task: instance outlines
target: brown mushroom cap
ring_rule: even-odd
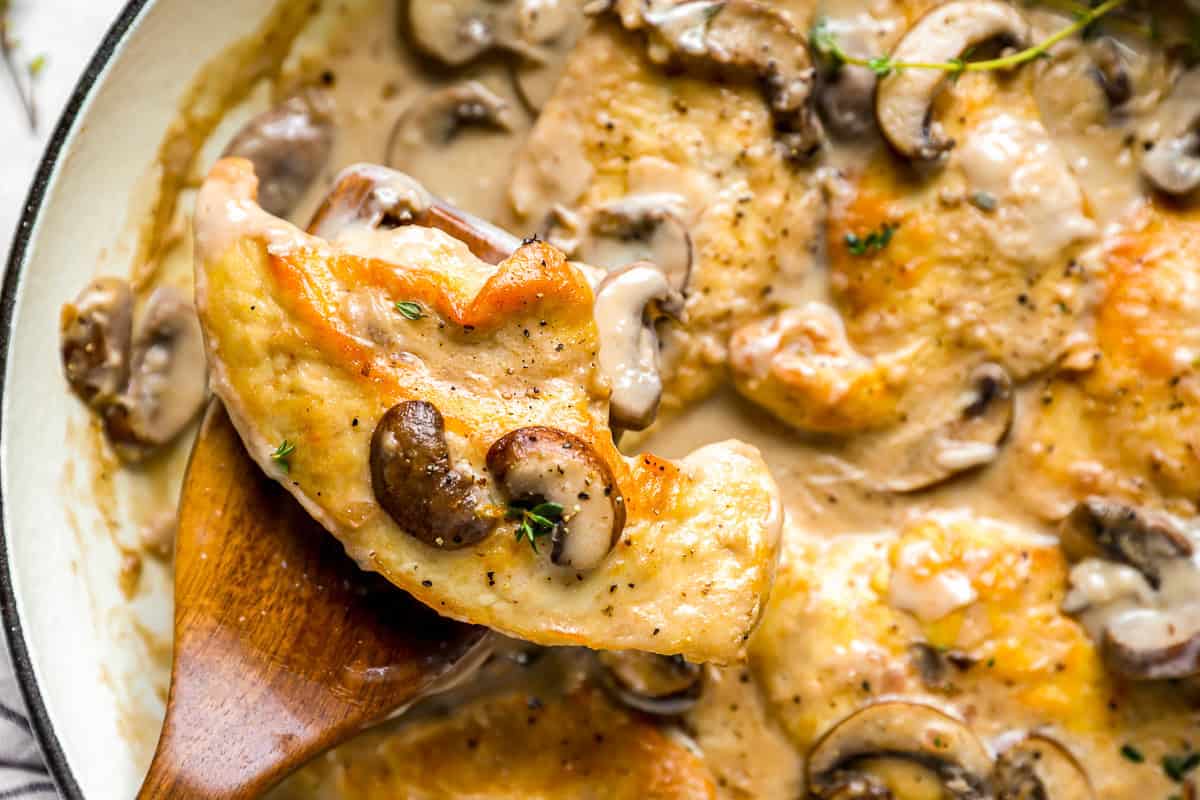
[[[1175,195],[1188,194],[1200,186],[1200,69],[1193,68],[1180,77],[1171,91],[1155,112],[1152,121],[1153,134],[1146,142],[1146,150],[1141,163],[1142,174],[1156,187],[1164,192]]]
[[[1095,794],[1082,764],[1058,742],[1042,735],[1029,735],[1001,753],[997,761],[991,779],[997,800],[1094,800]]]
[[[965,51],[991,40],[1003,40],[1019,48],[1027,46],[1031,37],[1030,26],[1020,12],[1008,3],[997,0],[954,0],[935,7],[912,26],[896,46],[891,56],[895,62],[944,62],[961,57]],[[881,131],[897,152],[911,159],[935,160],[955,144],[945,137],[938,124],[930,119],[934,98],[946,81],[946,73],[936,70],[908,69],[894,71],[880,80],[876,97],[876,115]]]
[[[451,464],[443,417],[433,404],[423,401],[405,401],[394,406],[383,415],[376,427],[371,441],[370,462],[373,492],[381,506],[403,530],[426,544],[442,549],[455,549],[475,544],[488,536],[497,524],[497,515],[482,513],[486,500],[477,481],[455,469]]]
[[[1166,680],[1187,678],[1200,674],[1200,615],[1195,604],[1180,610],[1161,610],[1149,609],[1125,612],[1106,626],[1101,644],[1101,648],[1106,664],[1116,673],[1132,680]]]
[[[600,669],[600,683],[618,701],[634,709],[652,714],[670,716],[685,713],[694,706],[703,689],[703,667],[687,661],[680,656],[667,656],[637,651],[603,652],[594,653]]]
[[[171,286],[161,286],[151,295],[137,325],[131,349],[129,381],[121,395],[105,412],[105,432],[120,456],[127,461],[137,461],[176,438],[202,410],[207,394],[207,368],[202,335],[195,309],[181,291]]]
[[[259,181],[258,200],[260,206],[275,216],[286,217],[293,211],[326,164],[331,154],[334,131],[326,100],[319,92],[310,89],[251,119],[227,146],[225,155],[247,158],[252,162]]]
[[[1159,588],[1161,581],[1161,561],[1192,556],[1195,549],[1186,534],[1166,515],[1093,495],[1078,503],[1064,520],[1060,530],[1060,544],[1070,561],[1079,561],[1089,557],[1101,557],[1129,565],[1140,571],[1152,588]]]
[[[628,196],[598,208],[590,216],[589,239],[581,258],[594,266],[613,268],[641,260],[651,261],[662,271],[675,292],[686,293],[694,261],[693,241],[688,228],[674,208],[671,197],[653,194]],[[605,247],[605,240],[611,240],[616,247]]]
[[[653,303],[665,311],[676,313],[682,310],[682,299],[671,288],[665,276],[655,265],[648,262],[637,262],[608,274],[596,290],[594,313],[601,343],[598,364],[611,386],[610,407],[610,424],[624,430],[641,430],[649,426],[655,419],[663,391],[663,384],[660,372],[658,339],[650,308]]]
[[[824,735],[809,754],[807,783],[813,796],[825,800],[892,796],[886,783],[871,771],[878,762],[898,760],[917,766],[940,781],[947,796],[960,800],[984,800],[988,799],[987,776],[991,770],[991,759],[984,745],[963,723],[929,706],[903,701],[888,701],[869,706],[849,716]]]
[[[554,564],[579,570],[592,569],[600,563],[616,543],[624,526],[626,513],[623,498],[611,469],[583,439],[555,428],[532,426],[509,432],[494,443],[487,454],[487,466],[511,502],[528,501],[558,503],[563,509],[562,523],[555,529],[550,557]]]
[[[900,442],[890,446],[888,452],[897,455],[887,467],[879,487],[892,492],[911,492],[926,488],[963,472],[980,467],[994,460],[1002,441],[1006,438],[1012,423],[1015,402],[1011,378],[1001,366],[989,363],[976,368],[969,376],[966,388],[950,418],[939,417],[927,425],[901,431]]]
[[[628,30],[644,30],[650,35],[650,59],[661,63],[674,62],[693,69],[712,71],[735,78],[747,77],[760,83],[776,122],[785,155],[794,161],[808,158],[819,148],[821,139],[820,123],[813,111],[814,70],[805,37],[781,12],[767,3],[749,0],[615,0],[612,6]]]
[[[61,351],[66,377],[71,387],[84,402],[95,408],[101,408],[115,401],[128,383],[130,346],[132,335],[133,299],[128,282],[114,278],[100,278],[87,285],[73,303],[64,305],[61,316]]]

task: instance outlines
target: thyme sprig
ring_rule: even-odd
[[[516,541],[520,542],[523,538],[528,540],[533,551],[538,553],[537,540],[551,534],[562,523],[564,510],[561,504],[550,502],[543,502],[532,505],[517,500],[508,505],[507,518],[519,521],[516,531]]]
[[[290,457],[295,452],[296,444],[285,438],[271,454],[271,459],[279,465],[284,472],[290,472]]]
[[[3,62],[13,84],[23,108],[31,131],[36,132],[38,123],[38,112],[35,91],[35,86],[38,78],[46,65],[45,55],[39,55],[33,58],[23,70],[18,64],[18,44],[11,31],[10,11],[11,7],[10,0],[0,0],[0,58]]]
[[[1013,68],[1046,56],[1054,45],[1088,28],[1110,12],[1124,4],[1127,0],[1106,0],[1099,5],[1076,13],[1074,22],[1056,32],[1040,43],[1020,51],[996,58],[974,61],[956,58],[943,62],[918,62],[896,61],[890,56],[859,57],[848,54],[841,46],[825,20],[818,20],[812,32],[811,40],[817,52],[837,66],[846,64],[868,68],[879,77],[884,77],[896,71],[911,69],[939,70],[954,76],[967,72],[979,72]]]

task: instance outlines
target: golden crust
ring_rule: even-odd
[[[252,455],[344,543],[351,556],[440,612],[539,643],[683,653],[695,661],[736,659],[760,614],[772,578],[780,520],[774,485],[757,451],[739,443],[712,444],[674,463],[648,454],[626,459],[615,448],[608,426],[607,389],[594,364],[598,345],[590,290],[580,274],[547,244],[529,243],[495,269],[476,260],[461,243],[433,230],[410,227],[382,234],[404,263],[391,263],[310,237],[254,207],[249,163],[233,160],[218,164],[200,196],[197,299],[210,357],[214,391],[224,400]],[[401,531],[374,499],[368,465],[371,433],[387,408],[411,398],[430,401],[443,413],[455,458],[486,482],[485,454],[492,443],[510,431],[538,424],[561,429],[586,441],[613,472],[626,506],[626,522],[620,541],[597,569],[581,574],[552,566],[513,535],[515,523],[506,522],[479,544],[453,551],[438,551]],[[410,321],[392,308],[398,299],[420,302],[426,316]],[[295,444],[286,473],[270,456],[283,439]],[[494,515],[503,516],[503,498],[493,492]]]
[[[1020,460],[1038,480],[1026,485],[1044,515],[1062,516],[1073,502],[1094,493],[1167,508],[1186,515],[1194,515],[1200,491],[1200,370],[1200,294],[1196,289],[1200,268],[1194,256],[1200,246],[1200,215],[1151,204],[1138,211],[1108,243],[1103,256],[1104,296],[1097,310],[1094,346],[1080,349],[1067,368],[1046,383],[1037,396],[1032,417],[1020,440]]]
[[[1055,543],[999,524],[961,514],[944,514],[916,519],[898,536],[846,537],[827,542],[789,541],[768,611],[752,642],[752,669],[764,687],[771,708],[800,752],[807,753],[824,733],[849,714],[887,695],[932,704],[957,714],[985,741],[1001,745],[1006,734],[1036,730],[1059,741],[1085,765],[1099,797],[1133,797],[1135,785],[1147,796],[1167,796],[1173,788],[1159,766],[1160,756],[1175,752],[1193,729],[1200,700],[1178,685],[1124,683],[1108,674],[1093,643],[1078,623],[1059,610],[1066,588],[1067,566]],[[922,678],[913,649],[919,643],[954,655],[959,666],[949,666],[942,683],[932,685]],[[919,616],[921,596],[935,599],[953,585],[969,587],[955,600],[932,606],[940,615]],[[1122,745],[1135,741],[1146,757],[1145,767],[1135,768],[1121,754]]]
[[[295,790],[306,789],[305,796],[353,797],[359,800],[457,800],[461,798],[531,800],[569,797],[617,800],[710,800],[716,796],[713,780],[702,760],[649,722],[614,707],[599,691],[585,688],[563,698],[534,702],[529,694],[505,695],[455,709],[447,718],[410,724],[397,730],[363,736],[327,755],[291,784]]]
[[[647,59],[642,38],[610,22],[599,25],[577,45],[553,99],[544,109],[517,166],[513,191],[514,203],[536,226],[554,201],[587,212],[633,194],[677,194],[681,213],[692,233],[694,265],[686,295],[686,325],[666,328],[664,410],[680,410],[714,389],[724,375],[728,337],[737,326],[767,311],[771,283],[782,272],[807,270],[818,219],[811,212],[813,191],[806,182],[806,173],[787,164],[775,146],[770,111],[753,83],[717,85],[707,79],[666,73]]]

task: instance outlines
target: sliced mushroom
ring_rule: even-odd
[[[816,103],[826,127],[841,137],[851,138],[861,136],[875,127],[875,94],[878,78],[870,68],[848,64],[829,63],[820,71],[816,88]],[[840,46],[849,54],[871,53],[875,39],[860,25],[842,25],[830,20],[825,23],[836,36]]]
[[[754,79],[761,84],[773,114],[785,154],[791,160],[804,160],[820,147],[821,131],[812,103],[815,74],[805,38],[779,10],[756,0],[615,0],[613,7],[627,30],[645,30],[650,38],[650,58],[658,63],[676,63],[689,68]]]
[[[1196,547],[1188,533],[1167,515],[1092,496],[1079,503],[1066,518],[1060,533],[1064,554],[1075,563],[1070,572],[1071,588],[1063,604],[1065,610],[1079,617],[1100,648],[1108,666],[1119,675],[1135,680],[1157,680],[1188,677],[1200,674],[1200,564],[1196,564]]]
[[[618,701],[634,709],[655,715],[672,716],[685,713],[694,706],[703,689],[703,667],[687,661],[680,656],[668,656],[636,651],[596,652],[595,657],[600,667],[600,683]]]
[[[479,57],[497,46],[504,32],[511,29],[514,22],[508,3],[484,0],[408,0],[408,27],[411,40],[422,53],[448,66],[461,66]]]
[[[407,150],[424,147],[440,148],[450,144],[465,127],[488,128],[504,132],[511,131],[514,123],[510,103],[477,81],[468,81],[431,92],[411,107],[401,116],[392,132],[388,145],[389,166],[404,161]]]
[[[581,5],[575,0],[409,0],[407,20],[409,36],[419,51],[446,66],[455,67],[462,66],[495,50],[504,50],[518,54],[531,64],[545,64],[554,59],[556,49],[567,50],[574,41],[571,37],[583,16]]]
[[[434,405],[425,401],[405,401],[394,406],[383,415],[376,427],[371,441],[370,462],[372,486],[376,499],[402,530],[429,545],[441,549],[452,550],[472,545],[486,538],[498,523],[497,514],[485,513],[487,499],[480,481],[454,467],[451,462],[443,417]]]
[[[1018,48],[1027,47],[1031,36],[1030,27],[1023,15],[1010,4],[996,0],[955,0],[936,7],[913,25],[899,42],[891,56],[894,62],[944,62],[960,57],[968,50],[989,41],[999,40]],[[915,160],[935,160],[952,147],[954,142],[946,137],[940,125],[931,118],[933,101],[946,80],[946,73],[938,70],[907,69],[894,71],[880,80],[876,100],[876,115],[881,130],[889,142],[900,154]]]
[[[1122,44],[1116,39],[1110,36],[1103,36],[1090,45],[1094,65],[1093,74],[1104,94],[1110,108],[1117,109],[1123,106],[1133,97],[1134,91],[1133,81]]]
[[[641,430],[653,423],[663,391],[657,334],[651,312],[654,306],[665,312],[677,315],[682,312],[682,299],[671,287],[664,273],[649,262],[637,262],[609,274],[601,283],[596,293],[594,313],[600,337],[599,369],[611,385],[610,422],[613,427],[628,430]]]
[[[1188,194],[1200,185],[1200,110],[1200,69],[1192,69],[1181,76],[1170,93],[1157,109],[1151,122],[1141,166],[1144,176],[1159,189],[1174,196]]]
[[[968,385],[955,406],[949,419],[939,415],[927,427],[918,425],[903,429],[885,452],[890,464],[883,465],[885,477],[880,481],[880,487],[891,492],[912,492],[934,485],[960,473],[986,465],[995,459],[1012,423],[1014,407],[1014,394],[1011,378],[1001,366],[989,363],[976,368],[969,377]]]
[[[1173,520],[1164,514],[1093,496],[1079,502],[1065,519],[1060,530],[1060,542],[1066,556],[1075,563],[1090,557],[1099,557],[1127,564],[1137,569],[1154,589],[1161,588],[1161,563],[1172,559],[1189,557],[1195,552],[1192,542]]]
[[[137,325],[133,341],[129,382],[122,394],[105,412],[105,431],[120,456],[128,461],[137,461],[176,438],[201,411],[207,395],[207,369],[202,335],[195,309],[182,292],[172,286],[161,286],[151,295]]]
[[[1106,664],[1116,673],[1132,680],[1166,680],[1186,678],[1200,674],[1200,603],[1191,603],[1179,609],[1143,609],[1130,611],[1114,616],[1105,628],[1101,648]],[[1199,579],[1195,588],[1200,588]]]
[[[100,278],[86,286],[74,302],[64,305],[61,316],[61,351],[67,379],[71,387],[84,402],[98,410],[112,404],[127,385],[129,374],[129,354],[132,332],[133,298],[128,281],[112,278]]]
[[[996,800],[1094,800],[1095,795],[1082,764],[1058,742],[1040,735],[1030,735],[1022,739],[1002,753],[997,760],[992,777]]]
[[[521,100],[532,113],[538,113],[550,98],[572,50],[587,28],[587,18],[584,14],[579,0],[523,0],[518,11],[518,28],[521,38],[534,52],[526,52],[524,57],[510,60],[515,88]]]
[[[317,90],[309,90],[289,99],[277,107],[254,117],[235,137],[226,148],[225,155],[247,158],[253,163],[259,181],[258,202],[268,213],[285,218],[294,210],[327,163],[332,149],[334,130],[328,107],[328,99]]]
[[[599,565],[614,545],[624,527],[626,513],[623,498],[611,470],[587,442],[571,434],[553,428],[534,426],[512,431],[495,442],[487,453],[487,466],[511,502],[548,502],[560,504],[564,508],[562,520],[553,533],[550,557],[554,564],[579,570],[589,570]]]
[[[987,778],[992,766],[990,756],[982,743],[963,723],[931,707],[903,701],[888,701],[869,706],[855,713],[830,730],[811,750],[807,766],[809,791],[814,798],[843,800],[910,796],[902,786],[893,785],[905,779],[924,782],[933,779],[940,783],[944,794],[957,800],[990,800]]]
[[[686,291],[694,259],[692,236],[675,208],[683,201],[672,195],[645,194],[629,196],[598,208],[591,214],[588,240],[582,256],[590,264],[610,268],[645,260],[653,262],[666,277],[674,290],[681,293]]]

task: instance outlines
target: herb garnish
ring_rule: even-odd
[[[1101,18],[1124,4],[1127,0],[1108,0],[1095,7],[1077,12],[1073,23],[1061,29],[1036,45],[1002,57],[978,61],[966,61],[961,57],[942,62],[894,62],[890,56],[856,57],[846,53],[824,19],[819,19],[813,28],[810,38],[817,52],[836,68],[845,64],[866,67],[879,77],[885,77],[893,72],[908,69],[920,69],[939,70],[956,77],[965,72],[978,72],[1012,68],[1048,55],[1049,49],[1062,40],[1088,29]]]
[[[899,226],[891,223],[884,223],[878,230],[872,231],[862,237],[853,233],[846,234],[844,238],[846,246],[851,253],[857,256],[861,256],[884,249],[891,241],[895,232]]]
[[[538,552],[537,539],[549,535],[561,524],[564,510],[561,504],[550,502],[542,502],[532,506],[518,501],[509,504],[506,517],[519,521],[516,531],[516,541],[521,541],[523,537],[528,540],[533,551]]]
[[[1144,762],[1145,758],[1141,751],[1132,745],[1130,744],[1125,744],[1120,748],[1120,752],[1123,757],[1129,761],[1135,763],[1140,763]]]
[[[1178,756],[1170,755],[1163,756],[1161,761],[1164,772],[1173,782],[1182,783],[1188,773],[1200,766],[1200,752],[1192,752],[1187,754]]]
[[[278,464],[286,472],[290,472],[290,457],[294,452],[297,445],[285,438],[271,455],[271,459]]]
[[[23,74],[17,63],[17,53],[18,45],[16,39],[11,35],[9,15],[11,5],[10,0],[0,0],[0,57],[4,63],[23,107],[31,130],[36,132],[38,117],[35,93],[35,82],[45,67],[47,61],[44,55],[35,56],[26,66]]]
[[[400,301],[395,303],[396,310],[407,319],[414,321],[421,319],[425,314],[421,305],[415,302],[409,301]]]

